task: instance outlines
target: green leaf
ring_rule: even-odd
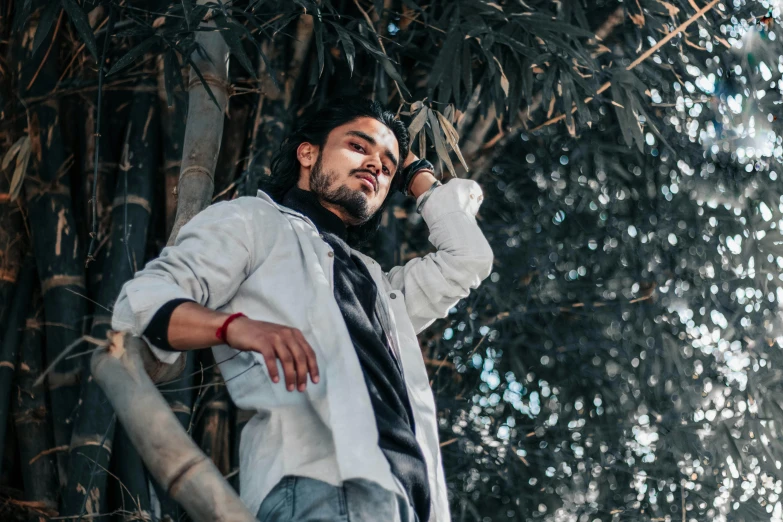
[[[395,81],[402,92],[406,96],[410,96],[410,93],[405,85],[404,81],[389,57],[382,52],[374,48],[369,42],[362,38],[356,38],[359,43],[378,59],[387,74]]]
[[[177,58],[175,51],[170,49],[164,56],[164,82],[167,98],[167,104],[170,108],[174,102],[174,93],[178,85],[184,92],[184,87],[181,73],[181,69],[179,61]]]
[[[92,29],[87,16],[83,9],[77,4],[75,0],[61,0],[63,6],[81,39],[96,61],[99,61],[97,46]]]
[[[60,4],[56,2],[49,2],[42,12],[36,31],[32,51],[33,57],[50,32],[54,22],[56,20],[61,8]]]
[[[447,149],[443,139],[443,132],[436,116],[433,111],[430,111],[428,116],[436,151],[439,157],[446,165],[449,171],[453,177],[456,177],[456,173],[452,163]]]
[[[242,29],[235,24],[230,22],[223,16],[219,16],[215,18],[216,25],[220,28],[220,33],[228,46],[232,55],[236,58],[242,67],[251,77],[255,79],[256,75],[253,65],[246,53],[243,45],[241,39],[238,34]]]
[[[5,170],[10,164],[20,150],[23,144],[27,138],[27,136],[22,136],[6,151],[0,164],[0,170]]]
[[[314,33],[317,53],[318,65],[318,77],[320,78],[323,72],[324,66],[324,52],[323,31],[323,27],[321,22],[318,16],[313,16],[314,24]]]
[[[339,23],[334,23],[332,24],[336,31],[341,45],[342,45],[349,68],[352,75],[354,69],[355,55],[356,53],[355,46],[349,32],[342,27]]]
[[[117,61],[112,67],[106,75],[109,76],[118,72],[126,67],[153,47],[157,43],[158,39],[155,35],[151,37],[134,47],[119,59]]]

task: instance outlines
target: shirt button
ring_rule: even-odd
[[[396,293],[392,292],[391,294],[390,292],[390,298],[392,299],[396,299]]]
[[[328,253],[328,257],[334,257],[334,253],[333,251],[329,251]]]

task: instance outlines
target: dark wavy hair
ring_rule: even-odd
[[[398,142],[400,155],[400,165],[393,179],[389,193],[381,206],[371,219],[362,225],[348,227],[348,243],[355,248],[372,239],[379,227],[383,213],[387,206],[393,192],[401,190],[404,181],[401,166],[408,154],[409,146],[409,137],[406,126],[391,112],[386,110],[377,102],[362,98],[339,98],[327,102],[325,106],[310,116],[283,141],[279,150],[272,159],[270,176],[262,176],[259,188],[265,192],[277,203],[281,203],[286,193],[298,183],[300,175],[300,164],[297,158],[297,149],[301,143],[310,143],[320,147],[324,145],[330,132],[336,128],[362,117],[373,118],[387,126],[394,134]]]

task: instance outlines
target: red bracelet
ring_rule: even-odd
[[[227,318],[222,325],[218,328],[216,332],[216,336],[219,340],[225,344],[228,344],[226,336],[227,336],[227,329],[230,323],[236,319],[240,317],[247,317],[242,313],[234,313]]]

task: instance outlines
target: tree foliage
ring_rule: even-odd
[[[29,113],[38,105],[59,104],[75,115],[92,114],[100,79],[109,102],[96,108],[111,120],[100,157],[106,164],[121,156],[121,137],[131,91],[158,60],[158,86],[165,104],[181,117],[188,77],[182,73],[199,51],[195,36],[204,17],[212,19],[230,49],[231,98],[226,124],[240,140],[224,140],[222,154],[233,159],[217,181],[216,199],[253,193],[284,133],[301,115],[339,95],[362,94],[383,101],[404,118],[415,137],[412,149],[438,163],[446,176],[472,177],[481,183],[487,196],[479,218],[496,254],[495,270],[483,286],[420,338],[439,406],[444,460],[455,520],[782,520],[781,467],[781,334],[783,196],[777,171],[783,150],[778,117],[781,86],[780,6],[777,1],[719,0],[496,0],[363,0],[194,2],[18,1],[3,10],[2,144],[5,199],[1,223],[11,223],[18,195],[29,191],[28,163],[34,154]],[[397,200],[373,249],[385,267],[428,251],[426,228],[409,202]],[[91,129],[65,139],[76,159],[67,168],[82,242],[95,227],[83,188],[94,182],[113,188],[114,172],[92,180],[84,171]],[[19,34],[31,40],[34,62],[59,56],[59,81],[44,94],[18,82]],[[147,255],[156,256],[165,239],[165,204],[158,202]],[[0,243],[1,273],[17,272],[21,254]],[[111,229],[104,223],[97,232],[98,243]],[[89,297],[101,295],[95,283]]]

